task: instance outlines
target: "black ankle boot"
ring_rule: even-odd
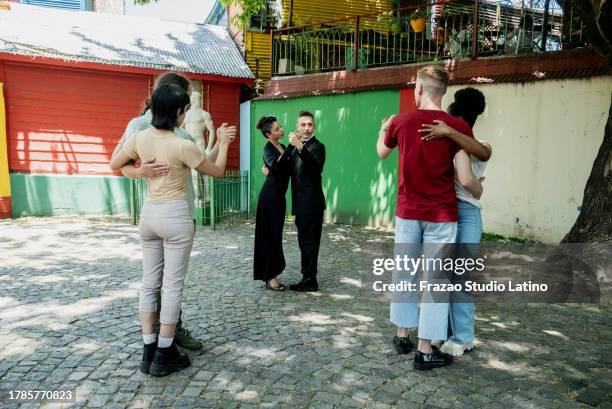
[[[152,363],[154,358],[155,353],[157,349],[157,342],[152,343],[144,345],[143,352],[142,363],[141,361],[140,371],[146,374],[148,374]]]
[[[165,376],[171,373],[179,371],[190,366],[190,361],[186,353],[179,351],[174,340],[170,347],[162,348],[158,347],[155,353],[149,372],[151,375],[158,376]]]

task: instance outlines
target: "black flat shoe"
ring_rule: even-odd
[[[416,352],[413,366],[415,370],[430,370],[434,368],[444,367],[449,365],[454,361],[451,355],[442,352],[436,347],[432,345],[432,354],[425,354],[419,351]]]
[[[283,292],[281,291],[286,291],[286,287],[279,283],[276,287],[272,287],[269,283],[266,283],[265,286],[266,289],[269,290]]]
[[[410,353],[414,345],[409,339],[408,337],[404,337],[394,336],[393,340],[393,344],[397,354],[406,354]]]
[[[143,355],[140,367],[140,370],[142,373],[149,374],[151,364],[152,364],[157,347],[157,341],[151,344],[144,345],[143,351]]]
[[[304,292],[314,292],[318,291],[318,284],[316,280],[317,279],[311,279],[307,280],[303,280],[299,283],[290,285],[289,288],[291,291]]]

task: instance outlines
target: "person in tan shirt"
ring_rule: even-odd
[[[182,291],[195,231],[188,201],[187,184],[191,169],[215,177],[221,177],[225,171],[228,147],[236,135],[236,127],[222,124],[218,132],[220,146],[217,158],[214,163],[201,153],[195,144],[180,137],[172,131],[183,123],[190,101],[189,95],[179,86],[172,84],[158,87],[151,96],[152,128],[142,131],[126,142],[122,149],[114,155],[111,161],[111,168],[116,171],[132,160],[148,160],[152,158],[168,165],[169,171],[165,175],[147,178],[148,196],[142,210],[139,228],[143,249],[143,283],[139,302],[140,318],[144,344],[141,371],[156,376],[164,376],[183,369],[191,365],[188,356],[177,349],[174,336],[181,306]],[[160,327],[159,338],[156,343],[155,327],[157,300],[161,290]]]

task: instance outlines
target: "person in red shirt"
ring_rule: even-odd
[[[480,158],[489,155],[488,150],[473,138],[472,130],[466,122],[442,111],[441,103],[448,84],[449,74],[443,67],[432,65],[418,70],[414,93],[417,110],[397,115],[383,122],[377,144],[377,153],[381,159],[386,159],[396,147],[399,153],[398,174],[398,193],[396,211],[396,245],[405,246],[412,258],[419,258],[422,252],[425,258],[438,258],[449,248],[443,244],[455,243],[457,228],[457,201],[454,183],[454,157],[461,149]],[[413,347],[409,339],[409,328],[418,327],[418,343],[414,361],[414,369],[423,370],[449,365],[453,358],[431,345],[431,340],[446,339],[448,330],[449,303],[439,299],[418,303],[416,298],[411,298],[409,302],[392,302],[390,312],[391,321],[399,327],[393,341],[396,351],[401,354],[408,354]],[[425,141],[420,131],[424,124],[435,123],[441,120],[461,133],[462,139],[458,140],[448,138]],[[423,281],[435,282],[435,272],[424,268]],[[417,276],[416,271],[405,271],[403,276],[415,282]],[[399,276],[394,273],[394,281]]]

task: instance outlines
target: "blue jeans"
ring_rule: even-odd
[[[392,302],[390,308],[390,321],[398,327],[409,328],[418,327],[418,338],[432,340],[446,339],[448,331],[449,304],[442,302],[422,302],[419,309],[419,302]],[[448,243],[454,243],[457,230],[457,222],[450,222],[438,223],[404,219],[396,217],[395,244]],[[435,257],[435,246],[428,246],[423,248],[424,257]],[[428,281],[427,271],[424,271],[424,279]],[[411,257],[419,257],[421,254],[415,254]],[[411,276],[416,280],[417,274]]]
[[[450,320],[452,332],[451,341],[460,344],[465,344],[474,341],[475,308],[473,303],[451,303],[450,310]],[[480,243],[482,232],[482,226],[481,209],[467,202],[458,199],[458,220],[457,243]],[[473,252],[477,251],[477,246],[471,246],[465,247],[461,246],[461,250]],[[475,254],[463,255],[473,257],[477,254]]]

